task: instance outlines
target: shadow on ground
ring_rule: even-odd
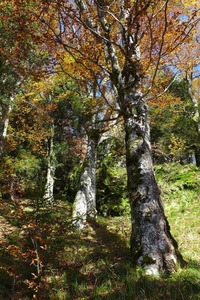
[[[68,287],[68,297],[62,299],[97,299],[114,300],[119,299],[142,300],[148,299],[155,300],[179,300],[200,299],[200,283],[199,264],[194,261],[189,261],[189,268],[169,277],[157,278],[143,275],[141,270],[134,270],[130,263],[131,259],[128,244],[128,236],[120,231],[120,218],[117,225],[109,227],[109,223],[103,224],[95,220],[90,220],[88,229],[82,233],[79,243],[79,249],[74,257],[74,262],[68,270],[65,283]]]
[[[195,261],[189,261],[186,269],[169,277],[157,278],[148,276],[144,276],[141,270],[135,270],[130,262],[131,260],[129,246],[130,224],[129,219],[122,217],[93,219],[89,221],[85,229],[80,233],[70,226],[70,221],[66,216],[66,209],[55,207],[51,214],[42,212],[37,217],[36,228],[39,232],[38,242],[45,242],[39,246],[38,251],[43,268],[37,292],[24,283],[27,279],[34,282],[32,273],[36,273],[36,264],[31,262],[31,257],[24,258],[14,253],[7,253],[6,247],[12,244],[22,247],[23,253],[27,251],[34,256],[34,250],[29,252],[31,245],[29,235],[20,236],[13,232],[11,237],[7,236],[7,241],[1,244],[0,255],[0,300],[26,300],[33,299],[33,294],[37,300],[115,300],[119,299],[142,300],[195,300],[200,299],[200,265]],[[23,226],[23,220],[21,220],[21,226]]]

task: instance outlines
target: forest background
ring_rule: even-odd
[[[199,1],[160,1],[160,5],[152,1],[126,1],[128,15],[135,13],[130,26],[139,42],[125,34],[126,42],[124,48],[130,50],[124,54],[118,29],[127,26],[120,20],[126,20],[125,15],[119,19],[119,12],[126,14],[115,0],[111,5],[103,1],[86,2],[44,1],[1,1],[0,6],[0,193],[1,200],[0,213],[1,230],[0,287],[0,299],[178,299],[199,299],[200,288],[199,259],[199,225],[200,133],[199,96],[200,89],[199,64],[200,43],[199,38]],[[130,102],[121,103],[116,96],[120,77],[115,72],[121,69],[125,79],[138,96],[138,85],[142,82],[142,92],[149,109],[152,154],[156,178],[173,235],[178,242],[181,254],[187,263],[185,268],[172,275],[162,272],[160,276],[146,275],[143,266],[135,268],[129,245],[133,233],[130,220],[132,212],[127,184],[127,169],[126,118],[123,109],[129,111]],[[107,13],[107,19],[114,28],[109,37],[117,51],[113,53],[110,45],[109,59],[102,54],[109,48],[106,44],[108,39],[106,23],[101,23],[105,36],[91,35],[96,27],[87,21],[87,14],[92,14],[96,23],[92,5]],[[79,25],[74,16],[75,7],[82,18]],[[133,118],[140,113],[136,103],[132,113]],[[115,53],[119,63],[118,70],[112,57]],[[82,3],[90,4],[88,12]],[[138,54],[138,43],[142,54]],[[140,61],[143,71],[138,67]]]

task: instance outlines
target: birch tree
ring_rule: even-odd
[[[77,0],[70,2],[60,1],[55,3],[45,2],[45,9],[39,17],[44,27],[48,27],[49,38],[53,37],[58,46],[57,50],[59,53],[59,45],[73,58],[77,65],[85,69],[81,78],[88,82],[92,78],[98,83],[97,72],[104,76],[108,76],[109,80],[106,85],[98,87],[101,94],[109,86],[115,96],[118,107],[119,114],[123,117],[124,123],[126,151],[126,164],[128,179],[128,190],[131,208],[131,221],[132,225],[131,244],[132,258],[135,264],[143,266],[148,274],[159,274],[164,271],[173,272],[178,264],[182,265],[183,260],[176,243],[170,232],[170,228],[166,218],[160,196],[160,192],[154,175],[151,150],[148,105],[150,95],[157,73],[169,63],[169,57],[178,51],[180,45],[185,41],[199,21],[198,12],[198,1],[194,2],[193,8],[187,18],[181,17],[185,15],[184,7],[177,1],[137,1],[116,1],[112,2],[104,1],[83,1]]]
[[[112,119],[113,111],[108,107],[103,104],[103,99],[96,94],[95,83],[92,87],[92,92],[90,92],[88,96],[87,107],[85,110],[85,128],[87,145],[86,146],[86,153],[82,168],[82,172],[80,177],[80,181],[79,188],[76,195],[73,208],[73,213],[74,223],[78,229],[82,229],[83,228],[88,217],[96,217],[97,212],[96,205],[96,180],[97,158],[97,152],[98,144],[103,133],[109,129],[109,121]],[[86,90],[90,91],[90,87]]]
[[[131,240],[131,252],[134,263],[144,267],[147,274],[159,274],[163,272],[174,272],[178,263],[182,265],[183,260],[176,243],[171,234],[169,225],[165,216],[158,186],[154,175],[151,150],[148,104],[157,73],[166,67],[170,65],[171,59],[178,51],[181,44],[186,41],[199,21],[199,2],[194,0],[189,2],[194,5],[187,10],[188,1],[169,0],[156,1],[148,0],[108,1],[104,0],[44,1],[38,4],[38,12],[35,20],[40,21],[40,38],[43,33],[43,42],[48,45],[51,56],[53,51],[55,59],[62,63],[64,51],[70,55],[77,67],[74,73],[66,70],[69,75],[81,83],[95,82],[106,103],[110,105],[105,96],[105,91],[109,88],[111,93],[115,96],[118,112],[124,121],[126,152],[126,164],[128,180],[128,191],[130,200],[132,229]],[[106,77],[110,79],[105,84],[99,84],[99,73],[101,78]]]
[[[10,116],[14,102],[14,99],[16,94],[19,89],[19,88],[21,81],[15,73],[13,69],[8,64],[4,62],[3,58],[0,58],[0,85],[1,83],[0,90],[0,156],[2,155],[3,151],[3,145],[5,140],[7,136],[8,129]]]
[[[199,36],[200,28],[200,22],[198,22],[195,28],[193,35],[190,36],[188,43],[183,43],[180,48],[180,51],[174,56],[171,63],[175,66],[179,73],[179,77],[185,81],[186,83],[188,96],[190,101],[192,113],[190,116],[191,122],[195,125],[196,131],[198,138],[197,144],[195,146],[195,154],[197,161],[198,166],[200,163],[200,150],[198,145],[200,141],[200,122],[199,95],[199,80],[200,74],[199,70],[200,64],[200,34]],[[192,9],[192,3],[188,3],[188,8]]]
[[[98,143],[100,136],[99,130],[91,129],[90,130],[87,135],[87,150],[85,159],[83,165],[83,170],[80,179],[79,189],[77,192],[74,203],[73,212],[74,224],[78,229],[82,229],[84,226],[88,216],[95,217],[96,215],[96,173],[97,153],[97,149]]]
[[[43,199],[49,203],[49,204],[53,204],[54,200],[54,191],[55,173],[56,169],[55,162],[54,142],[54,124],[51,124],[51,128],[50,129],[51,133],[49,137],[47,139],[47,166],[46,181],[45,186]]]

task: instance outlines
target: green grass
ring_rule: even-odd
[[[169,164],[161,165],[156,167],[156,172],[158,180],[158,183],[160,187],[165,208],[165,212],[168,218],[171,228],[172,233],[178,242],[181,250],[186,260],[194,260],[200,263],[200,216],[200,171],[197,167],[190,165],[183,166],[173,163],[175,164]]]
[[[200,241],[200,222],[199,218],[200,212],[199,202],[200,188],[198,182],[200,171],[192,166],[182,166],[174,164],[157,166],[156,172],[166,211],[171,227],[172,232],[178,242],[182,253],[188,264],[186,268],[170,276],[154,277],[144,275],[142,269],[134,269],[130,262],[129,240],[130,234],[130,219],[126,216],[104,218],[100,217],[90,221],[82,232],[75,231],[70,224],[70,208],[59,200],[50,212],[43,209],[34,212],[34,207],[25,210],[23,217],[13,220],[8,208],[1,209],[1,214],[11,226],[2,240],[0,254],[0,300],[27,300],[31,299],[56,300],[113,300],[121,299],[140,300],[195,300],[200,299],[200,253],[199,249]],[[34,248],[31,242],[31,237],[37,240],[39,256],[43,265],[40,281],[34,278],[32,274],[36,274],[36,265]],[[16,245],[20,251],[8,251],[8,245]],[[28,224],[32,224],[31,229]]]

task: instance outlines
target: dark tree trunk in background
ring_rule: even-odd
[[[198,147],[196,146],[194,151],[195,151],[196,166],[200,167],[200,147]]]
[[[135,102],[133,98],[133,103],[136,103],[134,107],[134,113],[130,113],[124,117],[126,137],[126,157],[128,181],[128,190],[131,208],[132,233],[131,234],[131,250],[132,258],[135,264],[143,266],[148,274],[153,274],[157,275],[163,272],[172,272],[176,270],[177,265],[183,263],[182,257],[178,250],[176,242],[171,235],[169,225],[164,213],[163,206],[160,197],[160,192],[155,179],[153,168],[148,118],[148,108],[143,99]]]

